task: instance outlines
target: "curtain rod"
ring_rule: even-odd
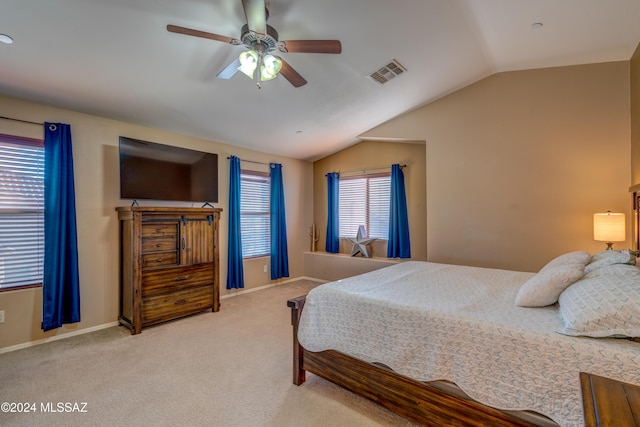
[[[379,168],[366,169],[343,172],[337,172],[341,175],[349,174],[364,173],[370,172],[384,170],[388,170],[392,168],[390,167],[383,167]],[[404,164],[399,166],[402,170],[404,168],[408,165]]]
[[[13,118],[4,116],[0,116],[0,119],[2,119],[20,122],[37,125],[44,126],[44,123],[40,123],[36,122]]]
[[[260,162],[256,161],[246,160],[238,158],[240,161],[250,163],[265,165],[269,166],[271,164],[269,163]],[[227,157],[227,159],[230,159],[230,157]]]

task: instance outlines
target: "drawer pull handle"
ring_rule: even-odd
[[[173,280],[178,281],[184,281],[189,279],[189,276],[188,275],[186,276],[177,277]]]
[[[162,245],[161,243],[157,243],[156,246],[157,247],[159,248],[163,246]]]
[[[156,229],[157,234],[158,233],[161,233],[163,231],[161,230],[163,229],[160,228]]]
[[[180,299],[182,300],[178,300],[173,303],[176,305],[181,305],[186,303],[189,301],[186,299]]]
[[[158,258],[157,257],[156,262],[162,262],[163,260],[163,258]]]

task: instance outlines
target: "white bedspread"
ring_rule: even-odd
[[[444,380],[453,381],[470,396],[483,404],[508,410],[531,410],[544,414],[563,426],[582,426],[583,422],[579,372],[584,371],[640,385],[640,344],[625,340],[570,337],[559,334],[562,324],[557,305],[541,308],[515,307],[514,300],[518,289],[533,273],[410,261],[358,276],[322,285],[312,290],[307,297],[299,328],[299,342],[309,351],[337,350],[365,361],[383,363],[397,372],[421,381]]]

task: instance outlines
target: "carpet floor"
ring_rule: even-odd
[[[218,313],[203,313],[143,330],[141,334],[133,336],[124,327],[115,327],[6,353],[0,355],[0,426],[219,426],[223,427],[278,426],[416,426],[411,422],[310,373],[302,386],[292,385],[292,359],[290,311],[285,302],[290,298],[305,294],[318,283],[299,279],[295,282],[223,299]],[[8,408],[20,412],[7,412],[6,402],[14,404]]]

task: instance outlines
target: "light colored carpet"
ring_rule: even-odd
[[[271,426],[410,426],[414,424],[372,403],[311,374],[307,374],[307,382],[299,387],[292,384],[292,361],[290,310],[286,305],[286,300],[306,293],[318,283],[303,280],[221,300],[220,312],[200,314],[144,330],[140,335],[132,336],[123,327],[115,327],[0,355],[0,402],[33,403],[36,411],[31,413],[0,413],[0,426],[218,426],[222,427]],[[86,404],[84,413],[42,412],[48,406],[57,410],[59,403]]]

